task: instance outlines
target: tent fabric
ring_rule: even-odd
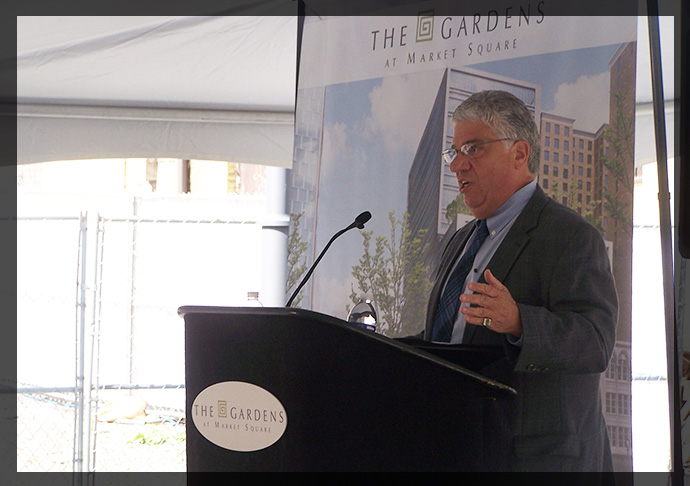
[[[170,157],[253,162],[290,168],[293,154],[297,51],[297,16],[272,16],[154,17],[150,16],[110,17],[17,17],[17,163],[54,160],[123,157]],[[641,72],[637,88],[637,104],[652,102],[646,20],[641,17],[638,27],[638,68]],[[662,65],[665,73],[673,73],[673,17],[661,17]],[[675,99],[673,75],[664,75],[664,93],[666,101]],[[265,0],[258,4],[268,11],[275,1]]]
[[[297,18],[289,16],[226,17],[17,17],[17,163],[55,160],[130,157],[167,157],[222,160],[290,167],[292,158],[296,73]]]
[[[39,105],[28,104],[17,106],[17,163],[26,163],[59,160],[164,157],[188,159],[219,160],[287,167],[292,163],[294,133],[292,113],[253,111],[246,112],[162,109],[149,108],[129,109],[109,106]]]

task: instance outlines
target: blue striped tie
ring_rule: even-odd
[[[473,234],[465,252],[458,263],[447,283],[438,306],[436,313],[432,335],[432,341],[449,342],[455,322],[459,306],[460,306],[459,297],[464,286],[464,283],[471,268],[475,257],[484,240],[488,235],[488,230],[485,219],[476,221],[476,229]]]

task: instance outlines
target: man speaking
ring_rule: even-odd
[[[601,233],[575,212],[547,197],[537,184],[540,151],[538,130],[531,114],[519,99],[504,91],[482,91],[471,96],[453,112],[454,135],[452,147],[443,153],[458,181],[463,200],[476,219],[455,233],[444,250],[429,301],[424,338],[431,341],[504,347],[504,358],[485,370],[488,375],[514,388],[519,396],[514,400],[488,402],[483,414],[483,455],[488,466],[507,471],[612,471],[611,453],[599,396],[600,374],[606,370],[614,346],[617,315],[617,296],[606,250]]]

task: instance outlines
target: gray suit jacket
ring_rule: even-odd
[[[600,233],[575,212],[549,199],[538,186],[535,193],[519,216],[488,265],[494,275],[505,284],[518,305],[523,326],[522,347],[518,348],[507,342],[506,336],[478,326],[468,325],[463,336],[463,344],[503,346],[505,358],[485,369],[483,373],[516,389],[518,399],[487,403],[482,419],[484,423],[484,454],[486,470],[533,471],[611,471],[611,455],[599,395],[600,374],[606,370],[613,350],[617,317],[617,296],[606,249]],[[425,335],[430,337],[435,312],[443,284],[472,230],[472,223],[457,231],[444,250],[429,303]]]

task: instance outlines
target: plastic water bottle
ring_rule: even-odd
[[[259,292],[255,291],[249,291],[251,292],[247,292],[247,301],[245,305],[247,307],[263,307],[263,305],[259,300]]]
[[[373,302],[368,299],[360,300],[358,304],[351,310],[348,316],[347,321],[352,324],[368,331],[376,332],[377,326],[377,313]]]

